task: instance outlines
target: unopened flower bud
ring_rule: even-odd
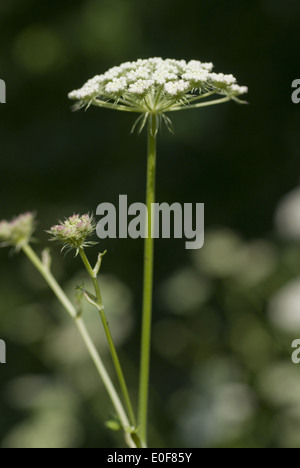
[[[29,213],[22,214],[15,218],[11,222],[4,220],[0,222],[0,238],[1,246],[15,246],[18,250],[31,241],[32,237],[35,227],[35,215],[29,212]]]
[[[75,214],[59,224],[52,227],[48,232],[52,236],[52,240],[61,242],[64,246],[63,245],[63,250],[67,248],[69,250],[73,249],[80,250],[78,249],[95,245],[95,242],[87,241],[87,238],[91,236],[94,232],[96,228],[95,223],[93,217],[87,214],[82,216]]]

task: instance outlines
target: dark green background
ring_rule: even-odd
[[[156,56],[213,61],[217,72],[234,73],[241,85],[249,85],[248,106],[232,104],[174,115],[175,136],[163,129],[159,137],[157,196],[159,202],[205,202],[207,236],[221,238],[220,260],[225,255],[225,267],[221,274],[201,266],[201,253],[185,251],[183,241],[158,241],[156,247],[152,396],[150,413],[152,445],[163,447],[300,447],[300,396],[284,401],[285,388],[272,395],[277,367],[290,376],[289,388],[300,389],[299,371],[290,361],[290,342],[298,335],[287,335],[272,327],[266,312],[271,296],[289,280],[298,275],[299,247],[278,240],[274,231],[273,218],[278,201],[299,183],[299,108],[291,102],[291,82],[299,76],[299,33],[300,5],[298,0],[224,0],[188,1],[88,0],[82,1],[2,0],[0,7],[0,77],[7,83],[7,105],[0,105],[0,218],[8,218],[30,209],[38,213],[37,251],[48,245],[46,230],[59,218],[78,212],[95,212],[98,204],[104,201],[117,203],[119,194],[128,194],[129,203],[144,200],[146,163],[146,135],[129,135],[134,116],[93,108],[73,114],[66,93],[80,86],[89,78],[125,61]],[[33,446],[102,447],[120,444],[120,436],[109,433],[102,423],[109,417],[109,402],[103,390],[94,383],[94,371],[87,360],[81,364],[65,361],[49,352],[61,327],[67,327],[51,295],[25,260],[2,250],[0,254],[0,337],[7,341],[8,363],[0,368],[0,440],[4,447]],[[121,354],[134,393],[137,376],[141,299],[143,242],[127,240],[101,241],[101,249],[108,249],[102,272],[117,277],[124,294],[132,294],[132,304],[123,319],[133,323],[122,341]],[[238,247],[245,251],[257,240],[273,252],[270,272],[252,285],[238,281],[248,269],[247,261],[231,268],[232,255],[225,250]],[[54,246],[54,271],[65,286],[72,278],[75,286],[84,275],[78,260],[70,255],[63,259]],[[251,263],[252,270],[264,270],[266,259],[258,254],[258,263]],[[71,354],[78,345],[75,334],[64,351]],[[80,380],[87,380],[84,390]]]

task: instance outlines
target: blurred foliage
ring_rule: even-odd
[[[144,201],[145,137],[129,136],[133,117],[97,109],[72,114],[66,93],[109,67],[139,57],[157,56],[214,61],[217,71],[233,72],[240,82],[250,86],[249,106],[240,107],[233,104],[174,116],[175,137],[162,130],[159,143],[158,201],[206,203],[206,244],[200,252],[186,252],[183,240],[156,242],[156,279],[154,312],[151,405],[151,445],[157,447],[300,447],[300,370],[291,363],[291,341],[300,337],[300,309],[299,188],[282,203],[275,218],[281,237],[273,229],[274,214],[280,199],[299,184],[299,109],[291,103],[291,81],[298,77],[299,51],[297,47],[300,7],[299,0],[231,0],[170,1],[106,0],[51,0],[0,0],[0,76],[7,83],[7,104],[0,107],[1,160],[0,215],[1,219],[30,209],[39,212],[38,251],[48,244],[45,230],[57,220],[75,212],[94,211],[101,201],[116,203],[120,194],[128,194],[129,202]],[[120,436],[104,426],[111,417],[110,403],[72,325],[37,274],[24,258],[0,252],[0,338],[7,342],[7,364],[0,367],[0,442],[2,447],[100,447],[120,445]],[[138,368],[143,246],[141,241],[107,240],[100,248],[109,250],[103,265],[103,293],[112,328],[135,400]],[[60,257],[58,249],[53,249],[55,274],[74,298],[74,287],[86,278],[77,259]],[[84,311],[99,347],[106,352],[97,317],[89,310]]]

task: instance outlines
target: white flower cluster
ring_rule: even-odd
[[[169,95],[171,96],[175,96],[179,97],[179,96],[184,94],[189,91],[190,87],[190,83],[181,79],[182,80],[176,81],[171,81],[167,83],[165,83],[164,88],[165,92]]]
[[[230,97],[237,97],[248,92],[248,87],[239,87],[234,76],[212,73],[213,64],[192,60],[188,62],[181,60],[154,58],[144,60],[140,59],[135,62],[127,62],[111,69],[104,74],[96,76],[87,82],[81,89],[69,93],[69,99],[79,100],[82,104],[91,103],[95,100],[105,102],[113,101],[120,102],[124,105],[142,108],[141,101],[146,101],[148,111],[159,110],[158,103],[168,100],[174,105],[176,100],[180,101],[184,96],[188,99],[208,93],[224,95]]]

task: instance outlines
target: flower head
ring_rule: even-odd
[[[228,101],[232,99],[239,102],[238,97],[248,92],[248,88],[244,86],[238,86],[236,78],[232,75],[212,73],[213,64],[194,60],[190,61],[158,58],[151,58],[144,60],[140,59],[135,62],[127,62],[89,80],[81,89],[73,91],[69,94],[69,98],[78,101],[77,108],[92,105],[130,112],[142,113],[148,116],[152,114],[160,116],[166,113],[186,109],[191,109]],[[213,100],[211,98],[218,95],[223,99]]]
[[[4,220],[0,222],[0,236],[1,246],[14,246],[19,250],[25,245],[29,243],[32,239],[32,235],[34,231],[35,227],[35,214],[28,212],[29,213],[22,214],[15,218],[11,222]]]
[[[94,232],[96,228],[95,223],[93,217],[88,214],[82,216],[75,214],[59,224],[52,227],[48,232],[52,236],[52,240],[61,242],[63,245],[63,250],[67,248],[68,250],[74,249],[78,252],[80,248],[83,248],[95,245],[95,242],[87,241],[87,238],[91,236]]]

